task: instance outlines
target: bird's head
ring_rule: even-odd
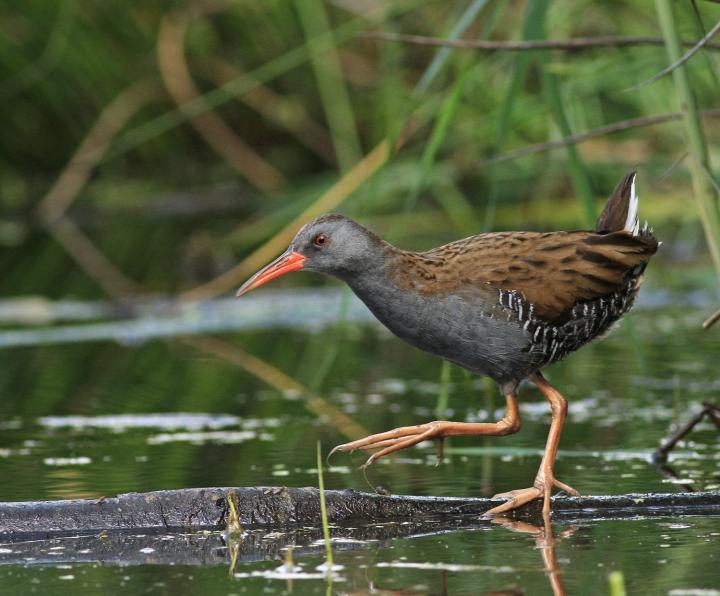
[[[235,295],[240,296],[281,275],[294,271],[303,270],[323,273],[344,279],[352,275],[357,275],[374,268],[382,261],[382,246],[388,246],[374,234],[352,220],[341,215],[332,214],[322,216],[310,222],[301,228],[284,253],[245,282]]]

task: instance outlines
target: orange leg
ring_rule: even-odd
[[[499,494],[494,497],[509,497],[508,501],[486,512],[485,516],[493,516],[517,508],[534,499],[543,498],[543,514],[547,515],[550,511],[550,499],[553,487],[557,487],[574,496],[580,496],[577,490],[555,479],[553,471],[561,434],[567,412],[567,401],[560,393],[547,382],[539,371],[533,375],[532,380],[550,403],[552,418],[545,450],[539,469],[532,487]]]
[[[492,423],[466,423],[446,421],[436,421],[424,424],[397,428],[393,430],[369,436],[362,439],[339,445],[331,451],[330,456],[337,451],[351,452],[358,449],[365,450],[380,449],[369,457],[364,466],[368,466],[378,459],[397,451],[410,447],[427,440],[442,440],[446,437],[476,435],[503,436],[518,432],[521,424],[516,396],[514,391],[506,395],[506,414],[500,421]]]

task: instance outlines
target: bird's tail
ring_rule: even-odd
[[[597,221],[595,231],[599,233],[608,233],[622,231],[628,232],[635,236],[640,235],[638,212],[638,199],[635,186],[636,171],[632,171],[622,178],[610,196],[600,216]]]

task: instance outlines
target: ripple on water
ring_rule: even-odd
[[[38,424],[47,428],[54,429],[70,428],[77,430],[96,428],[122,432],[129,429],[156,428],[169,430],[182,429],[191,431],[205,429],[217,429],[249,423],[251,419],[243,419],[236,416],[224,414],[190,413],[175,413],[126,414],[116,415],[80,416],[45,416],[37,419]]]

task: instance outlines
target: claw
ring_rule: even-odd
[[[553,485],[566,493],[571,496],[576,496],[574,497],[580,496],[579,491],[568,485],[553,478]]]
[[[338,451],[345,451],[348,444],[346,443],[347,444],[342,444],[338,445],[331,449],[326,458],[326,463],[330,464],[329,463],[330,458]],[[350,452],[354,452],[354,449],[351,449]]]
[[[338,447],[334,447],[327,455],[325,461],[326,465],[330,466],[330,459],[335,452],[337,448]]]
[[[363,465],[363,469],[365,469],[372,465],[379,457],[378,455],[379,451],[378,453],[372,454],[366,461]]]

